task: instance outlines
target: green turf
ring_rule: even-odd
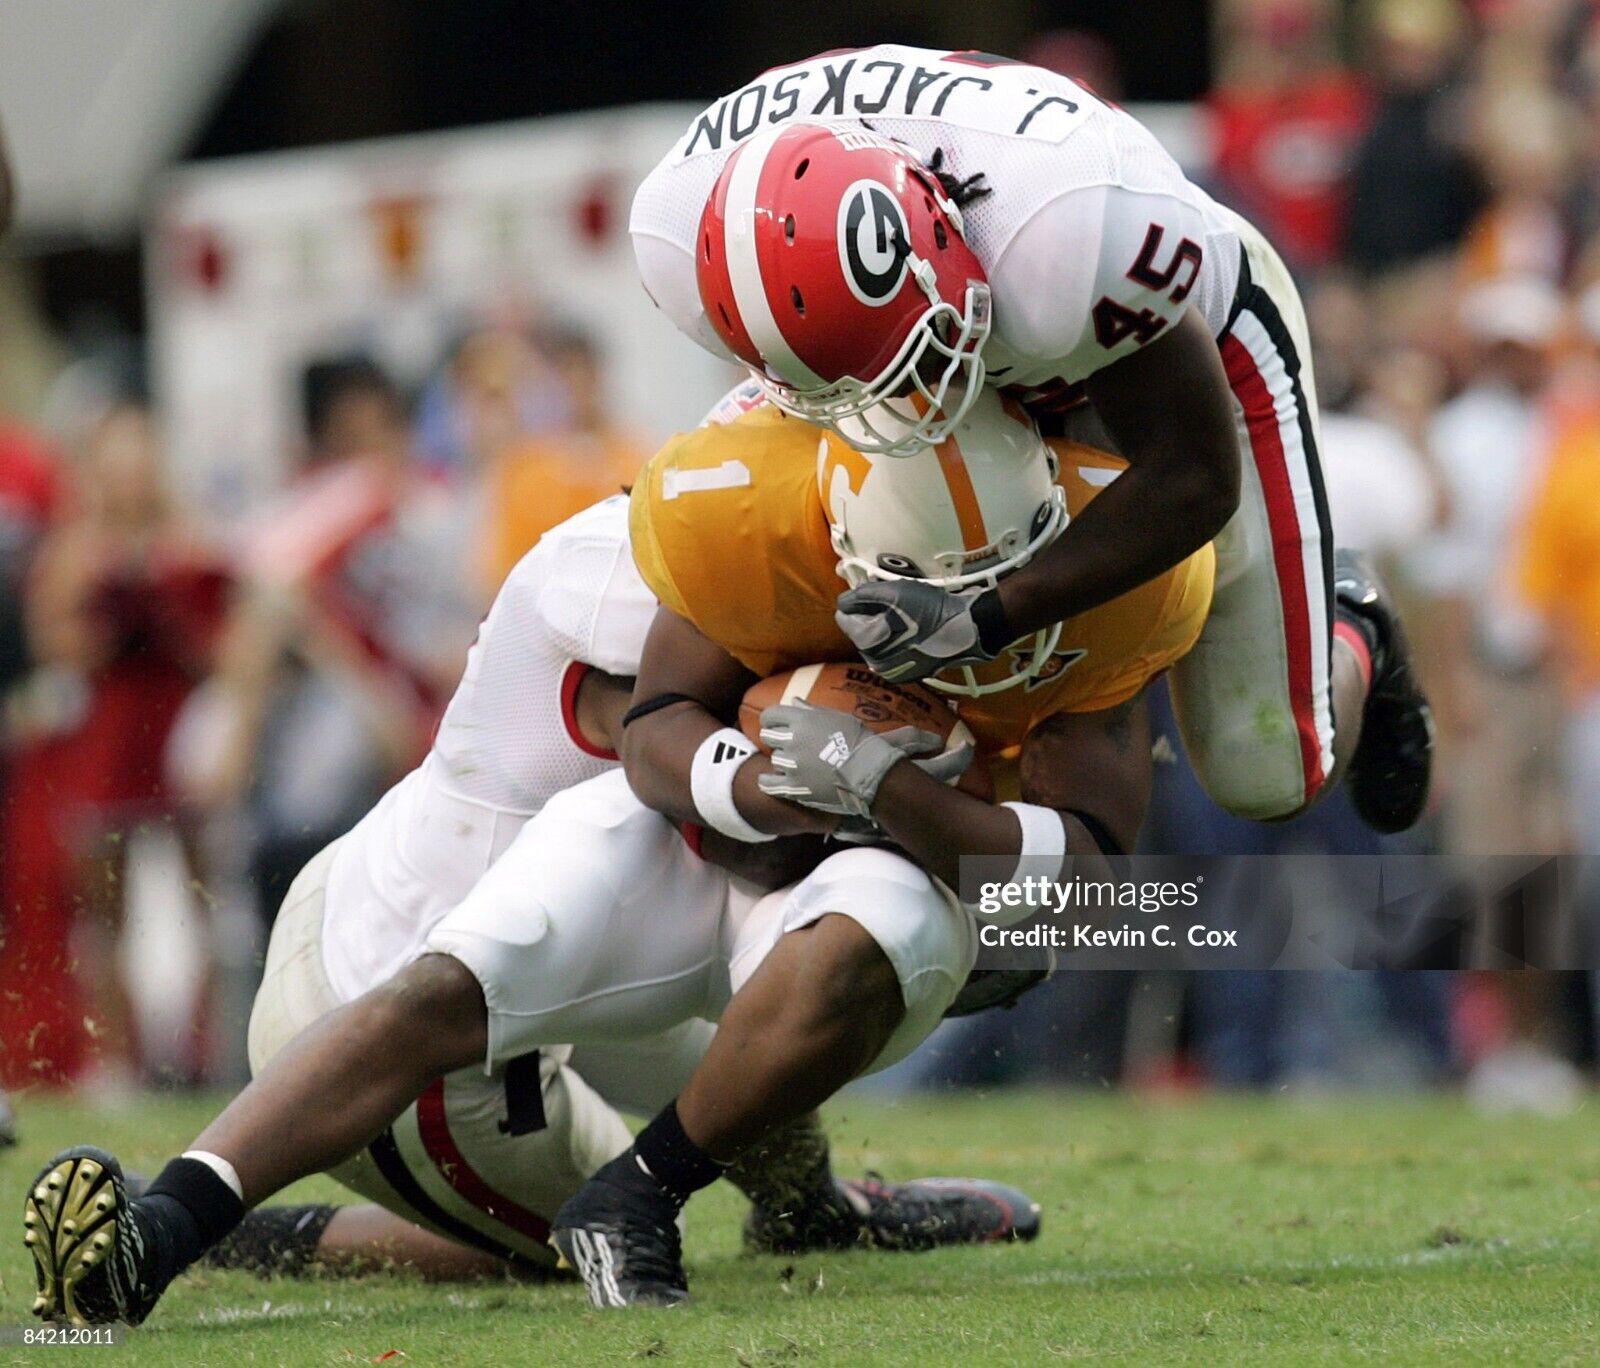
[[[682,1364],[1034,1364],[1077,1359],[1148,1364],[1239,1362],[1600,1363],[1600,1131],[1593,1102],[1568,1119],[1482,1118],[1458,1102],[1210,1100],[1152,1103],[1105,1095],[1005,1093],[886,1103],[846,1099],[830,1113],[840,1172],[879,1167],[888,1174],[983,1173],[1020,1183],[1044,1204],[1044,1233],[1036,1245],[894,1256],[866,1254],[755,1260],[738,1254],[736,1195],[715,1189],[693,1204],[688,1241],[696,1304],[666,1312],[595,1313],[572,1287],[423,1287],[396,1276],[295,1283],[213,1273],[186,1277],[109,1361],[195,1365],[368,1363],[396,1349],[388,1364],[577,1364],[655,1359]],[[104,1119],[59,1101],[22,1101],[23,1145],[4,1154],[6,1228],[0,1247],[1,1324],[25,1321],[32,1285],[17,1217],[24,1183],[55,1147],[86,1140],[111,1146],[130,1166],[150,1170],[194,1131],[208,1109],[203,1101],[159,1101]],[[300,1198],[337,1192],[321,1180],[295,1190]],[[0,1350],[26,1362],[61,1350]]]

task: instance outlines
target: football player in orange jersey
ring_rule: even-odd
[[[725,723],[755,679],[818,661],[852,661],[855,649],[833,614],[842,583],[918,579],[951,590],[998,583],[1031,562],[1112,479],[1121,463],[1101,451],[1064,441],[1047,448],[1028,416],[992,394],[981,396],[940,447],[903,457],[864,454],[825,432],[767,407],[678,438],[647,467],[632,494],[632,538],[637,568],[663,604],[647,640],[621,750],[636,796],[659,811],[753,844],[805,831],[883,837],[901,849],[857,849],[827,858],[782,910],[753,972],[738,976],[708,1053],[676,1100],[557,1213],[552,1239],[584,1277],[596,1305],[669,1304],[686,1295],[674,1224],[681,1203],[787,1116],[813,1108],[851,1079],[904,1056],[953,1004],[977,953],[977,917],[955,897],[961,857],[983,854],[1057,875],[1068,855],[1091,864],[1132,848],[1150,794],[1150,740],[1139,698],[1148,682],[1181,660],[1201,634],[1211,601],[1213,558],[1208,546],[1112,602],[1022,639],[993,660],[955,669],[934,683],[952,693],[1005,802],[988,802],[953,788],[900,736],[875,733],[847,714],[802,705],[772,706],[761,717],[771,761]]]

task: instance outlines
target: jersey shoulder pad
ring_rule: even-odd
[[[621,494],[607,498],[551,529],[511,572],[495,606],[504,600],[511,609],[533,611],[562,655],[623,677],[637,673],[645,636],[656,611],[656,600],[634,565],[628,533],[628,499]]]

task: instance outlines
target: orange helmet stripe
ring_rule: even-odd
[[[975,551],[987,547],[989,540],[978,499],[968,470],[954,438],[948,438],[934,448],[951,497],[966,551]]]

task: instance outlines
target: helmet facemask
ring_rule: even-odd
[[[990,332],[990,291],[987,284],[969,280],[960,311],[925,285],[931,301],[888,365],[870,382],[848,376],[828,385],[803,390],[756,369],[751,372],[775,405],[786,413],[835,430],[860,452],[908,457],[948,439],[982,393],[987,374],[982,352]],[[943,365],[924,368],[928,358],[943,356]],[[925,369],[936,370],[932,383],[924,376]]]
[[[852,588],[871,582],[921,581],[948,591],[994,588],[1056,540],[1069,521],[1065,492],[1056,482],[1057,462],[1029,418],[988,391],[950,445],[901,462],[847,452],[838,437],[824,438],[819,449],[819,479],[840,577]],[[1046,668],[1062,634],[1060,624],[1029,634],[1006,649],[1017,666],[1001,678],[978,678],[995,672],[993,666],[957,667],[946,677],[922,681],[941,692],[972,697],[999,692],[1038,677]]]

